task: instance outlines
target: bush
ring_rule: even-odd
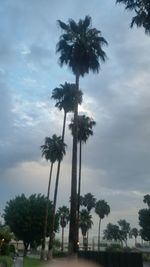
[[[109,252],[118,252],[116,251],[121,252],[123,251],[123,250],[122,246],[118,244],[112,244],[106,248],[106,251]]]
[[[67,257],[68,253],[69,252],[56,251],[55,250],[53,254],[54,258],[58,258]]]
[[[1,255],[9,255],[9,245],[4,243],[3,243],[1,247]]]
[[[0,257],[0,266],[5,267],[11,267],[12,265],[12,261],[11,257],[1,256]]]

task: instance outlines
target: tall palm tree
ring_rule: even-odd
[[[81,229],[82,234],[83,238],[83,246],[86,251],[87,249],[88,244],[87,242],[87,238],[86,236],[88,231],[92,226],[93,222],[92,221],[92,216],[86,209],[82,209],[80,213],[79,222],[79,226]]]
[[[98,236],[98,250],[100,250],[100,234],[101,220],[110,213],[110,207],[105,200],[100,200],[96,202],[95,209],[96,214],[99,216],[99,221]]]
[[[64,113],[64,117],[62,133],[62,143],[64,140],[65,133],[66,117],[68,112],[73,112],[75,103],[76,95],[76,88],[75,84],[71,84],[66,82],[65,83],[63,86],[61,83],[60,87],[55,88],[52,92],[52,98],[57,101],[56,102],[55,106],[61,110],[63,109]],[[58,162],[56,177],[55,189],[54,194],[53,208],[52,227],[51,226],[49,237],[50,235],[49,243],[49,247],[48,258],[49,260],[52,256],[53,239],[54,235],[53,235],[55,220],[55,214],[56,208],[57,196],[59,180],[60,171],[61,159]],[[82,102],[82,91],[80,90],[78,90],[77,99],[78,104],[81,104]]]
[[[60,223],[62,230],[62,240],[61,247],[61,251],[64,251],[64,229],[68,223],[69,221],[69,209],[65,206],[63,206],[58,209],[58,213],[60,218]]]
[[[96,29],[97,28],[92,28],[91,21],[91,17],[87,16],[82,20],[80,19],[78,23],[71,19],[69,20],[67,24],[59,20],[58,23],[63,32],[60,37],[57,47],[56,51],[60,53],[59,61],[61,66],[66,63],[71,69],[75,76],[76,92],[76,96],[74,110],[74,126],[72,162],[71,192],[71,199],[70,218],[69,241],[69,252],[72,253],[76,252],[78,248],[77,242],[78,236],[78,224],[76,215],[77,207],[77,197],[76,199],[77,191],[77,141],[78,137],[77,130],[77,125],[78,107],[77,96],[79,88],[79,80],[80,76],[83,76],[91,70],[94,72],[98,72],[100,68],[100,60],[105,63],[106,55],[102,48],[103,45],[107,44],[106,40],[101,36],[101,32]]]
[[[82,155],[82,144],[87,142],[88,138],[93,135],[93,131],[92,129],[96,124],[96,123],[93,119],[88,117],[89,116],[82,115],[78,115],[78,133],[79,151],[79,172],[78,189],[78,199],[77,203],[78,217],[79,215],[80,205],[80,201],[81,183],[81,173]],[[72,121],[69,126],[69,127],[71,130],[71,131],[73,135],[74,124],[74,120],[72,120]]]
[[[55,100],[56,100],[55,108],[56,106],[59,110],[63,110],[64,112],[64,117],[62,135],[62,140],[64,141],[65,130],[67,113],[72,112],[74,111],[75,101],[76,92],[76,88],[75,84],[65,82],[64,84],[60,84],[60,87],[55,87],[57,88],[53,89],[51,98]],[[78,104],[81,104],[82,102],[82,92],[80,89],[78,92]]]
[[[50,170],[48,185],[47,196],[47,201],[45,213],[44,229],[42,247],[41,258],[42,260],[45,256],[44,254],[45,252],[45,242],[47,230],[47,226],[48,210],[48,206],[50,191],[51,181],[53,168],[53,164],[57,161],[61,160],[62,159],[64,154],[65,154],[65,146],[62,142],[62,138],[61,137],[54,134],[52,137],[46,137],[45,140],[45,144],[40,147],[42,151],[42,156],[46,158],[45,159],[51,163]]]

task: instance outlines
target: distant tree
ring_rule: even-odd
[[[94,208],[95,208],[96,200],[96,199],[93,194],[89,193],[85,194],[84,196],[80,196],[80,199],[77,200],[81,203],[79,204],[87,208],[87,211],[90,213],[93,207]],[[87,232],[87,245],[88,243],[88,239],[89,229]]]
[[[94,208],[96,203],[96,199],[93,194],[89,193],[85,194],[82,198],[82,203],[81,201],[82,206],[85,206],[87,208],[88,212],[91,212],[92,208]]]
[[[118,221],[119,227],[120,225],[121,237],[122,241],[124,241],[126,246],[127,246],[127,239],[130,232],[130,225],[126,220],[122,219]]]
[[[47,201],[47,198],[42,195],[38,194],[39,195],[32,195],[28,198],[27,199],[23,193],[21,196],[18,196],[8,202],[7,202],[6,206],[4,210],[4,215],[5,223],[9,226],[11,230],[19,240],[23,240],[25,250],[24,251],[25,256],[29,245],[30,244],[34,242],[41,243],[41,241],[43,237],[43,224],[45,216],[45,209]],[[51,221],[52,204],[49,200],[48,207],[48,220]],[[57,218],[55,225],[55,231],[57,231],[59,226]],[[48,236],[48,231],[51,226],[49,223],[47,228],[48,228],[47,234]]]
[[[136,228],[132,228],[130,231],[129,235],[132,237],[130,238],[134,237],[135,239],[135,247],[137,242],[137,237],[139,233],[138,229]]]
[[[42,156],[45,157],[46,160],[50,162],[50,171],[48,184],[47,195],[47,203],[45,209],[45,213],[44,226],[43,235],[42,248],[41,255],[41,259],[44,259],[45,257],[45,244],[47,229],[48,207],[49,199],[51,182],[52,176],[53,166],[56,161],[61,161],[65,152],[65,146],[63,142],[61,137],[54,134],[52,137],[46,137],[45,140],[45,144],[40,147],[42,152]]]
[[[114,241],[120,241],[121,239],[121,233],[118,225],[113,224],[109,223],[104,231],[104,239]]]
[[[63,206],[58,209],[58,214],[60,219],[60,223],[62,230],[62,240],[61,247],[61,251],[64,251],[64,229],[68,223],[69,221],[69,209],[65,206]]]
[[[98,72],[100,68],[100,60],[105,62],[106,58],[106,55],[102,48],[102,46],[107,44],[106,40],[101,36],[101,32],[96,29],[97,28],[92,28],[91,17],[87,16],[82,20],[80,19],[78,23],[71,19],[69,20],[67,24],[60,20],[58,21],[59,25],[63,32],[57,45],[57,50],[60,54],[59,60],[61,67],[64,63],[69,66],[75,76],[76,84],[76,98],[74,110],[74,126],[72,156],[72,167],[71,190],[71,201],[70,218],[69,241],[69,253],[76,253],[78,248],[77,242],[78,240],[78,224],[76,216],[77,206],[77,197],[76,199],[77,191],[77,148],[78,136],[77,132],[78,116],[78,107],[77,96],[79,88],[79,81],[80,77],[85,75],[89,73],[89,71]]]
[[[96,124],[96,123],[93,119],[88,117],[89,116],[82,115],[78,115],[78,133],[79,151],[79,170],[78,187],[78,198],[77,205],[78,214],[79,216],[80,204],[81,184],[81,175],[82,157],[82,144],[86,143],[89,137],[93,135],[93,129],[92,129]],[[74,120],[73,119],[69,126],[69,127],[71,130],[73,136],[74,123]]]
[[[0,224],[0,255],[7,255],[9,252],[9,242],[10,242],[13,237],[14,239],[14,235],[10,230],[9,226]]]
[[[82,234],[83,238],[83,246],[86,251],[87,248],[87,238],[86,236],[88,231],[92,226],[93,222],[92,221],[92,216],[86,209],[82,209],[80,213],[79,222],[79,226],[81,229]]]
[[[104,219],[105,216],[109,216],[108,215],[110,212],[110,207],[106,201],[104,200],[100,200],[96,202],[95,209],[96,214],[99,216],[99,221],[98,236],[98,250],[100,250],[100,232],[101,224],[101,220]]]
[[[145,195],[144,198],[143,202],[148,204],[148,208],[143,209],[139,210],[139,224],[141,227],[140,234],[143,240],[148,241],[150,241],[150,212],[149,199],[149,195]]]
[[[148,194],[144,196],[144,198],[143,202],[147,204],[150,209],[150,195]]]
[[[135,24],[138,27],[144,27],[146,33],[150,33],[150,1],[148,0],[116,0],[117,3],[121,3],[125,4],[127,10],[135,11],[134,12],[135,16],[132,19],[131,23],[131,27],[133,27]]]

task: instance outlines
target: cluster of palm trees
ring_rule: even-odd
[[[98,250],[100,250],[100,232],[101,220],[110,213],[110,208],[108,204],[105,200],[98,200],[98,202],[92,193],[88,193],[83,196],[80,196],[80,205],[82,208],[79,212],[79,227],[81,231],[83,238],[83,246],[84,250],[88,250],[88,241],[89,231],[92,227],[93,223],[91,212],[93,208],[96,214],[97,214],[99,218],[98,235]],[[70,217],[69,210],[66,206],[62,206],[62,207],[58,209],[58,213],[60,216],[60,224],[62,228],[62,242],[61,249],[63,252],[64,236],[64,229],[66,226],[68,222]],[[79,241],[79,237],[78,235],[78,239]]]
[[[47,199],[49,199],[50,187],[53,167],[53,163],[58,162],[53,202],[53,216],[52,226],[49,235],[48,259],[50,259],[53,245],[54,233],[54,227],[56,208],[57,196],[61,161],[65,155],[66,145],[64,142],[65,131],[67,112],[73,112],[73,118],[69,126],[70,129],[73,136],[72,159],[71,188],[70,214],[69,237],[69,252],[72,253],[76,252],[78,248],[78,232],[80,201],[79,203],[81,187],[81,168],[82,144],[86,142],[89,136],[93,134],[92,128],[95,124],[94,120],[84,115],[78,115],[78,106],[82,101],[82,93],[79,87],[79,83],[80,77],[90,72],[88,71],[98,72],[100,68],[100,61],[106,62],[106,55],[102,47],[103,45],[107,45],[107,41],[102,36],[100,31],[92,27],[91,21],[91,17],[87,16],[82,20],[80,19],[78,23],[71,19],[70,18],[67,24],[59,20],[58,23],[62,31],[59,41],[56,48],[56,52],[60,54],[59,61],[61,66],[65,64],[69,66],[75,76],[75,83],[68,83],[66,82],[53,90],[52,97],[56,102],[55,106],[64,111],[64,119],[62,133],[61,137],[54,134],[52,137],[46,137],[44,145],[41,146],[42,154],[50,163],[50,173],[48,186]],[[42,256],[43,258],[45,247],[45,240],[47,233],[47,206],[46,208],[45,217],[44,232],[42,246]],[[78,194],[77,191],[77,145],[79,143],[79,171]]]

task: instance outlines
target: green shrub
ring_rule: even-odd
[[[1,255],[9,255],[9,245],[5,243],[3,243],[1,247]]]
[[[13,262],[11,258],[12,257],[4,256],[0,256],[0,265],[3,267],[11,267],[12,266],[12,262]]]
[[[54,258],[58,258],[67,257],[68,253],[69,252],[55,251],[54,250],[53,256]]]
[[[106,248],[106,251],[111,252],[122,252],[123,250],[122,246],[118,244],[112,244]]]

